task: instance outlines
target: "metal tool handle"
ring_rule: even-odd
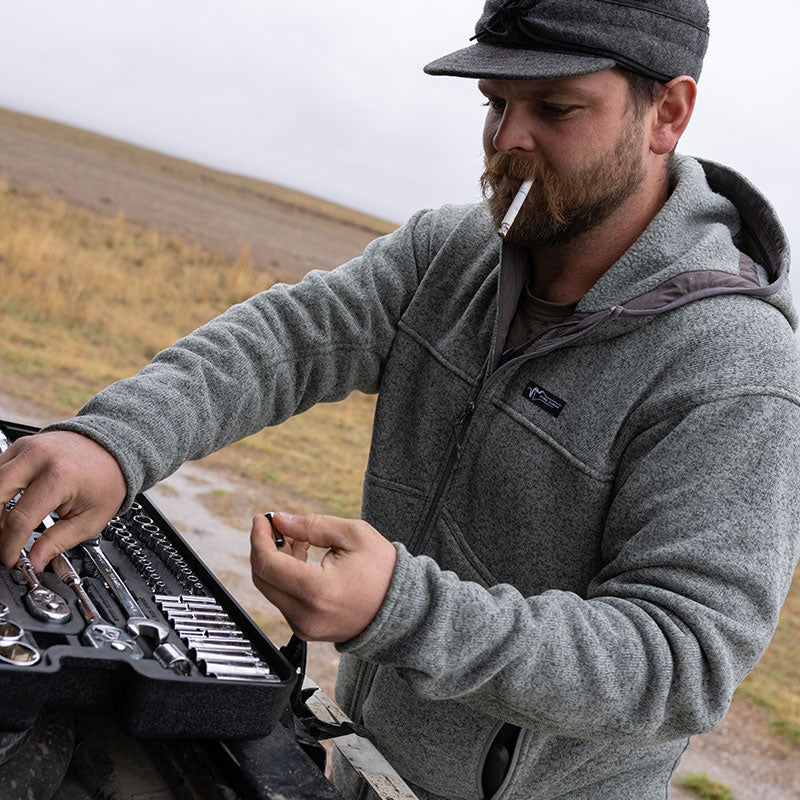
[[[99,537],[83,543],[82,547],[94,563],[103,578],[113,591],[128,617],[144,617],[142,610],[133,596],[119,576],[115,569],[100,547]]]
[[[162,620],[147,617],[130,591],[120,577],[111,563],[105,555],[100,545],[100,536],[86,542],[81,546],[94,563],[103,578],[113,591],[128,618],[127,629],[137,637],[143,636],[152,638],[159,644],[167,640],[170,633],[170,627]]]
[[[26,550],[22,549],[15,567],[20,570],[28,582],[30,587],[25,597],[25,603],[28,610],[34,617],[56,623],[66,623],[71,617],[71,611],[65,598],[47,587],[41,584],[35,572]]]
[[[82,635],[83,641],[90,646],[97,648],[109,649],[118,653],[123,653],[133,659],[142,659],[144,654],[137,641],[125,631],[104,620],[84,589],[82,580],[69,561],[65,556],[59,555],[52,561],[53,569],[60,578],[76,595],[80,609],[88,623]]]
[[[89,625],[102,620],[100,613],[84,588],[82,580],[66,556],[60,554],[51,561],[51,565],[56,575],[75,593],[81,612]]]
[[[32,564],[27,555],[26,551],[23,549],[20,553],[20,557],[15,566],[23,575],[27,581],[31,591],[41,588],[41,584],[36,575]]]

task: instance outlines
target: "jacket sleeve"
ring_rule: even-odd
[[[393,666],[420,695],[436,700],[452,699],[522,727],[568,737],[667,740],[709,730],[722,720],[736,686],[754,666],[772,637],[800,550],[800,472],[795,461],[800,441],[800,410],[794,397],[755,393],[721,399],[678,413],[640,432],[627,448],[618,475],[603,540],[603,567],[584,596],[556,590],[525,598],[509,584],[485,588],[443,571],[427,556],[412,557],[399,545],[398,565],[386,601],[368,629],[340,649],[374,663]]]
[[[400,230],[372,242],[361,256],[332,271],[312,271],[296,286],[280,284],[235,306],[165,350],[135,376],[109,386],[89,401],[75,418],[50,426],[46,430],[70,430],[92,437],[116,457],[126,477],[129,503],[137,493],[163,479],[187,460],[198,459],[230,443],[305,410],[317,402],[341,400],[354,390],[376,392],[384,359],[393,342],[397,321],[412,297],[427,263],[431,212],[419,212]]]

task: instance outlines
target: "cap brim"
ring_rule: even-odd
[[[616,66],[616,61],[606,58],[583,55],[497,46],[479,42],[438,59],[424,66],[426,74],[462,77],[507,80],[535,80],[573,77],[596,72]]]

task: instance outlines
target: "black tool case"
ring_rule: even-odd
[[[297,678],[296,670],[246,614],[148,498],[140,494],[137,507],[118,518],[117,523],[134,529],[133,516],[148,517],[160,533],[155,550],[146,535],[139,538],[134,561],[125,550],[131,540],[127,532],[121,540],[111,528],[103,532],[102,549],[147,616],[169,622],[159,598],[210,598],[258,658],[260,672],[269,672],[269,678],[222,678],[205,675],[194,660],[186,640],[171,626],[168,640],[189,662],[186,675],[175,672],[153,658],[153,646],[142,641],[143,658],[134,660],[129,655],[86,645],[80,637],[87,624],[72,591],[49,568],[38,576],[42,584],[68,600],[72,616],[65,624],[41,620],[30,614],[24,600],[29,586],[19,570],[0,567],[0,600],[9,608],[5,616],[25,631],[20,641],[33,647],[41,657],[33,664],[0,664],[0,731],[12,732],[29,729],[44,711],[61,709],[74,712],[110,714],[123,731],[136,737],[230,740],[268,736],[286,707]],[[66,553],[103,619],[124,630],[128,619],[110,589],[80,546]],[[10,442],[35,432],[35,428],[0,420],[0,428]]]

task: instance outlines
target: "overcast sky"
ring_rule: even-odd
[[[1,0],[3,43],[0,53],[0,105],[72,124],[216,167],[292,186],[400,222],[417,208],[477,199],[481,157],[480,134],[484,110],[473,80],[428,77],[421,72],[424,63],[467,44],[482,6],[481,0],[405,0],[388,4],[375,0],[137,0],[136,4],[109,0]],[[800,218],[795,210],[798,176],[795,153],[800,114],[796,93],[800,62],[796,41],[800,12],[797,0],[710,0],[712,33],[695,116],[680,149],[729,164],[744,173],[772,199],[800,253]]]

